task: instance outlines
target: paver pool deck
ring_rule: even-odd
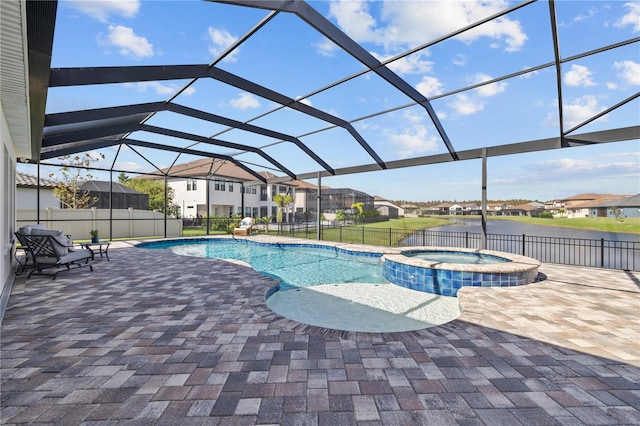
[[[95,259],[93,273],[86,268],[58,274],[58,278],[17,276],[0,331],[0,424],[146,424],[417,425],[578,425],[640,425],[640,273],[634,272],[542,264],[537,282],[522,287],[462,289],[458,297],[464,314],[452,322],[412,333],[353,333],[312,327],[280,317],[267,308],[263,295],[275,282],[240,264],[211,259],[177,256],[168,251],[137,248],[126,242],[111,243],[110,261]]]

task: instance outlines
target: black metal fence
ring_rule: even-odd
[[[540,262],[636,271],[640,270],[640,241],[627,241],[557,237],[546,237],[522,234],[518,235],[488,234],[486,240],[486,249],[518,254],[534,258]],[[482,233],[433,231],[426,229],[420,230],[378,229],[361,226],[346,226],[325,225],[321,226],[321,240],[392,247],[441,246],[480,249],[482,242]],[[315,224],[309,223],[287,225],[285,232],[287,235],[314,239],[317,234]]]

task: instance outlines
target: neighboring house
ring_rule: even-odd
[[[38,209],[38,178],[34,176],[16,171],[16,209]],[[57,184],[54,181],[40,178],[39,203],[40,210],[49,207],[60,208],[60,201],[54,196],[53,191]]]
[[[387,216],[391,219],[394,219],[404,215],[404,209],[395,205],[395,204],[390,201],[378,196],[374,196],[374,206],[378,211],[381,216]]]
[[[349,188],[329,188],[321,191],[321,202],[323,213],[335,213],[339,210],[344,210],[351,213],[351,205],[361,202],[364,210],[374,210],[374,200],[373,196],[360,191]]]
[[[450,209],[453,204],[445,202],[446,203],[441,203],[434,206],[428,207],[424,209],[423,210],[425,214],[430,215],[449,215],[450,213]]]
[[[590,213],[590,208],[594,206],[628,197],[628,195],[604,194],[598,194],[588,193],[586,194],[579,194],[564,199],[556,200],[553,205],[553,208],[557,211],[556,215],[561,217],[574,218],[580,218],[589,217]]]
[[[156,173],[139,177],[143,179],[161,179],[164,174],[171,174],[167,179],[169,185],[174,191],[174,201],[179,207],[181,217],[192,218],[211,216],[222,217],[228,217],[234,214],[256,218],[268,216],[277,217],[277,205],[271,200],[274,194],[289,194],[295,197],[295,188],[291,183],[265,184],[258,180],[252,174],[230,162],[223,160],[205,158],[200,160],[175,165]],[[283,221],[293,221],[293,206],[288,206],[284,211]],[[267,172],[258,173],[265,178],[272,178],[277,176]]]
[[[471,214],[480,209],[478,205],[474,203],[453,203],[449,208],[449,214],[454,215],[466,215]]]
[[[296,195],[295,200],[295,212],[298,219],[296,220],[305,220],[305,212],[310,213],[308,219],[312,220],[316,219],[315,214],[317,210],[317,197],[318,193],[317,189],[317,185],[304,181],[295,180],[287,183],[289,183],[295,186],[295,191]],[[330,187],[322,185],[321,188],[321,192],[330,189]]]
[[[525,216],[536,217],[545,210],[544,206],[545,205],[537,202],[532,202],[525,204],[507,207],[500,210],[499,215],[508,216]]]
[[[88,191],[91,198],[95,199],[95,202],[91,203],[90,207],[94,207],[100,209],[126,209],[131,208],[137,210],[149,210],[149,195],[135,190],[116,182],[111,183],[107,181],[90,180],[82,183],[80,187],[81,191]],[[111,194],[113,198],[113,204],[111,204],[110,199]]]
[[[591,207],[589,212],[590,217],[605,217],[628,218],[640,218],[640,193],[632,196],[602,203]]]

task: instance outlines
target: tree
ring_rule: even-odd
[[[131,178],[123,172],[121,172],[118,176],[118,182],[121,184],[126,185],[128,181],[129,182]]]
[[[358,202],[351,205],[351,209],[355,209],[359,212],[356,215],[356,217],[361,219],[364,218],[364,203],[362,202]]]
[[[295,202],[295,198],[289,194],[276,194],[272,196],[272,200],[275,202],[278,209],[276,218],[278,223],[279,231],[281,228],[282,218],[284,207],[291,203]]]
[[[121,174],[118,177],[119,182],[132,189],[149,195],[149,209],[165,212],[165,202],[164,197],[165,193],[164,188],[164,184],[162,181],[151,179],[131,179]],[[177,217],[178,210],[179,206],[174,201],[174,191],[171,187],[167,187],[167,209],[166,213]]]
[[[259,219],[264,225],[264,228],[265,232],[269,233],[269,225],[271,222],[273,218],[272,216],[264,216]]]
[[[343,209],[339,209],[336,213],[336,220],[337,220],[344,223],[348,218],[344,210]]]
[[[91,164],[105,158],[103,154],[98,154],[84,153],[84,155],[66,155],[58,158],[64,166],[60,169],[61,177],[53,191],[54,196],[61,201],[64,207],[70,209],[79,209],[88,208],[97,201],[97,197],[91,197],[90,192],[81,189],[83,182],[93,179],[88,169]],[[50,177],[55,180],[56,175],[51,172]]]

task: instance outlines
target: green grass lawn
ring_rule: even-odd
[[[323,240],[332,241],[340,241],[348,243],[365,244],[388,246],[397,246],[398,242],[415,230],[448,225],[452,223],[448,219],[455,218],[480,220],[479,216],[444,216],[436,217],[400,218],[378,223],[350,225],[334,228],[323,228]],[[617,220],[613,218],[577,218],[573,219],[563,218],[548,219],[527,217],[501,217],[491,216],[488,220],[508,220],[528,224],[547,226],[552,226],[620,233],[640,234],[640,218],[626,218],[622,220]],[[183,230],[183,236],[202,236],[206,235],[205,227],[199,228],[187,228]],[[295,233],[295,237],[316,239],[315,229],[311,228],[308,232],[303,231]],[[224,231],[211,231],[209,235],[224,235]],[[273,230],[268,233],[277,236],[277,231]]]

